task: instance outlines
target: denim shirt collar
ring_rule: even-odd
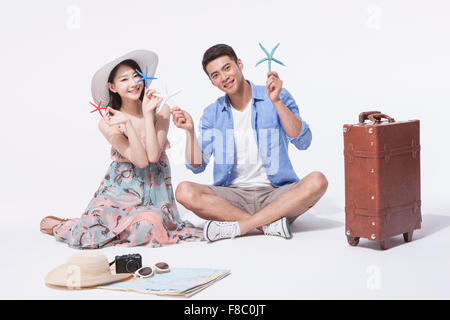
[[[250,84],[252,92],[252,99],[253,103],[266,99],[264,97],[265,91],[263,90],[258,90],[258,89],[251,81],[247,80],[244,81],[246,81]],[[229,99],[227,95],[225,95],[222,100],[221,102],[222,106],[222,111],[228,110],[232,107],[231,106]]]

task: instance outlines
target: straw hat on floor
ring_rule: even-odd
[[[56,268],[47,274],[44,282],[48,285],[66,287],[72,289],[77,289],[97,286],[111,283],[123,280],[132,276],[132,274],[115,274],[115,270],[109,266],[109,263],[105,255],[99,252],[91,251],[84,251],[74,255],[64,264]]]

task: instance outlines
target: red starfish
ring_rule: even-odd
[[[103,113],[102,115],[101,109],[108,109],[105,107],[101,107],[101,102],[100,100],[98,106],[91,102],[90,103],[91,105],[95,107],[96,108],[89,113],[92,113],[98,111],[102,117],[103,119]]]

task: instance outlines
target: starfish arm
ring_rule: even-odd
[[[268,60],[267,56],[266,58],[264,58],[257,62],[257,65],[256,63],[255,67],[262,63],[263,62]]]
[[[156,108],[156,112],[160,112],[158,111],[167,103],[169,99],[165,97],[164,97],[162,101],[158,107]]]
[[[142,78],[137,81],[138,83],[144,81],[144,78]]]
[[[105,110],[108,108],[106,107],[101,107],[101,103],[103,102],[99,101],[98,105],[93,104],[95,103],[90,102],[90,103],[95,109],[89,112],[92,113],[96,112],[98,111],[103,118],[103,115],[101,111],[102,109]]]
[[[274,53],[280,44],[279,42],[272,50],[270,56],[273,56]]]
[[[105,110],[109,108],[106,107],[102,107],[100,108],[96,108],[90,112],[92,113],[96,112],[100,110]]]
[[[167,99],[169,99],[175,96],[181,92],[181,90],[180,90],[176,92],[170,95],[169,95]]]
[[[264,51],[267,56],[270,56],[268,52],[263,46],[260,42],[259,45],[263,51]]]
[[[141,77],[144,77],[144,74],[139,71],[137,68],[136,71]]]
[[[272,58],[273,61],[281,65],[285,66],[286,65],[282,62],[274,58]]]

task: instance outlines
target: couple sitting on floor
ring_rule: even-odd
[[[230,46],[219,44],[208,49],[203,56],[203,68],[212,84],[226,94],[203,111],[197,137],[190,114],[178,107],[160,106],[162,100],[153,89],[143,87],[149,78],[141,79],[142,68],[148,66],[150,77],[155,74],[158,58],[153,52],[141,50],[132,52],[102,67],[92,78],[92,95],[96,103],[109,101],[106,114],[99,123],[99,129],[112,146],[111,153],[113,161],[93,198],[80,218],[66,219],[49,216],[41,220],[41,231],[49,234],[75,248],[99,248],[112,245],[127,246],[145,245],[154,247],[181,241],[216,240],[241,236],[254,229],[260,229],[264,234],[291,238],[290,224],[319,200],[327,190],[327,180],[321,172],[312,172],[300,180],[294,171],[288,155],[288,142],[301,150],[307,149],[313,139],[309,126],[300,116],[296,102],[287,90],[282,88],[282,82],[276,72],[268,72],[266,86],[256,86],[243,77],[243,64]],[[169,146],[167,135],[171,114],[174,125],[186,132],[186,166],[195,173],[203,172],[214,154],[214,181],[213,186],[181,181],[175,192],[176,200],[199,217],[207,221],[202,229],[182,220],[178,212],[172,187],[169,161],[165,151]]]

